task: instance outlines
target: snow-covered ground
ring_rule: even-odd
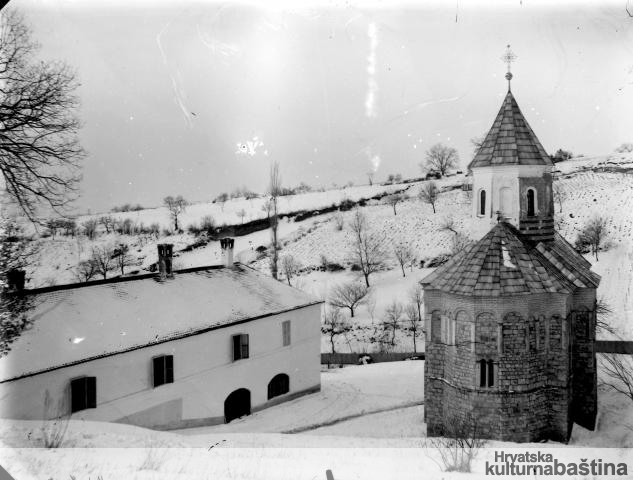
[[[439,453],[426,439],[422,405],[406,406],[406,402],[420,403],[423,396],[423,361],[410,361],[351,367],[322,373],[323,390],[224,425],[173,432],[158,432],[125,425],[94,422],[71,421],[61,449],[41,449],[41,422],[5,421],[0,422],[0,464],[17,479],[143,479],[325,479],[325,470],[331,470],[335,479],[373,479],[466,478],[463,474],[442,471]],[[487,442],[474,461],[473,472],[468,478],[485,478],[486,462],[494,463],[496,452],[523,453],[527,451],[549,453],[559,462],[580,462],[584,459],[616,463],[627,462],[629,479],[633,461],[633,404],[601,387],[599,393],[599,413],[597,429],[592,433],[575,425],[569,446],[554,443],[518,444],[503,442]],[[287,430],[304,431],[292,434],[278,433]]]

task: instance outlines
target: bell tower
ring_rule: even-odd
[[[552,186],[552,175],[553,163],[524,117],[511,91],[511,81],[513,76],[510,70],[511,63],[516,59],[508,44],[506,53],[501,57],[507,65],[508,90],[500,110],[492,126],[468,168],[473,174],[473,191],[472,214],[475,237],[480,238],[488,232],[493,225],[502,220],[512,224],[532,241],[551,241],[554,236],[554,208]]]

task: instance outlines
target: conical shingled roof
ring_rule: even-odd
[[[521,235],[518,230],[508,223],[499,222],[489,233],[476,243],[455,256],[448,262],[423,279],[421,283],[426,287],[450,293],[472,296],[501,296],[540,293],[570,293],[579,287],[597,286],[600,277],[589,270],[587,265],[582,264],[585,260],[576,252],[571,253],[565,249],[566,242],[558,235],[551,248],[541,243],[535,246]]]
[[[510,91],[508,91],[500,110],[482,145],[469,165],[469,169],[481,167],[500,165],[553,165],[551,160],[521,112],[515,99]]]

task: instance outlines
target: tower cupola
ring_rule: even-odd
[[[506,75],[508,82],[508,91],[493,124],[468,168],[473,174],[473,188],[472,216],[474,220],[474,235],[480,239],[500,219],[512,224],[523,234],[533,241],[552,241],[554,233],[554,208],[552,186],[552,175],[553,163],[522,113],[510,89],[510,82],[513,77],[510,71],[510,64],[516,57],[510,50],[508,45],[508,50],[502,58],[508,63],[508,71]]]

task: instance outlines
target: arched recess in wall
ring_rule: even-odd
[[[470,318],[466,311],[462,310],[456,314],[455,319],[456,326],[455,327],[456,332],[455,337],[455,342],[458,348],[470,349],[472,341],[471,334],[471,330],[473,326],[470,321]]]
[[[431,313],[431,338],[433,342],[439,342],[442,340],[441,335],[441,312],[438,310],[436,310]]]
[[[527,216],[532,217],[536,215],[537,211],[537,196],[536,189],[532,187],[527,189],[526,198]]]
[[[497,353],[498,348],[498,326],[495,316],[489,312],[484,312],[477,315],[475,326],[475,340],[476,344],[475,351],[484,354]]]
[[[511,216],[513,209],[513,203],[512,192],[509,187],[502,187],[499,192],[499,209],[504,216]]]

